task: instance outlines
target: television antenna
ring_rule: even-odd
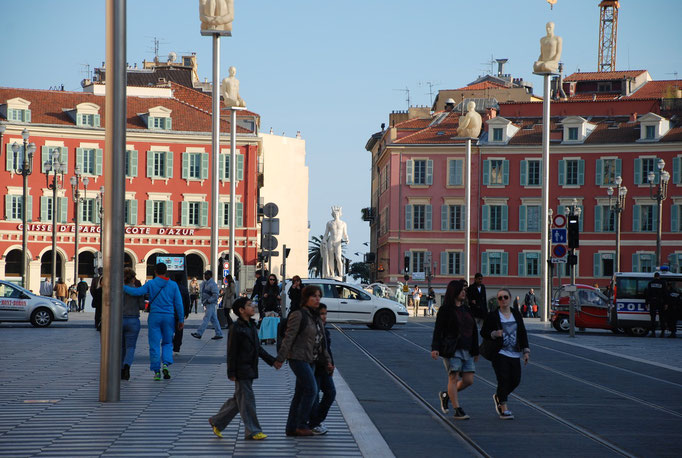
[[[429,87],[429,91],[428,92],[430,99],[430,105],[428,106],[433,106],[433,88],[440,84],[440,82],[434,82],[428,81],[424,83],[420,82],[419,83],[420,86],[425,85]]]
[[[153,42],[153,47],[149,50],[153,52],[155,61],[158,60],[160,47],[161,44],[168,44],[168,42],[159,38],[154,36],[155,37],[148,37],[151,38]]]
[[[405,89],[392,89],[395,91],[400,91],[406,93],[406,98],[407,106],[408,110],[409,110],[411,98],[410,100],[410,90],[406,85]]]
[[[487,74],[492,75],[493,75],[494,69],[495,63],[496,65],[496,59],[495,61],[494,56],[491,52],[490,60],[486,62],[480,63],[480,65],[482,65],[486,67],[489,67],[489,69],[487,68],[483,71],[487,71]]]

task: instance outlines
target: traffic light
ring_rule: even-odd
[[[405,256],[404,259],[404,271],[405,273],[409,273],[410,269],[410,256]]]
[[[571,249],[579,248],[579,215],[568,215],[567,236],[568,248]]]

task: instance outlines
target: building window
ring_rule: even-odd
[[[31,122],[31,115],[30,110],[18,109],[8,109],[7,119],[11,121],[26,122]]]
[[[425,258],[426,252],[420,251],[411,251],[411,264],[412,272],[425,272]]]
[[[650,157],[648,158],[641,158],[635,159],[635,183],[640,184],[649,185],[648,176],[649,172],[654,172],[655,179],[654,180],[654,184],[659,184],[660,174],[656,166],[657,158]]]
[[[505,205],[483,205],[482,214],[482,230],[487,231],[508,231],[508,207]]]
[[[147,151],[147,176],[150,178],[168,179],[173,177],[173,152],[157,151]]]
[[[519,208],[519,232],[539,232],[541,228],[540,227],[540,205],[521,205]]]
[[[580,186],[584,185],[584,160],[578,159],[559,160],[559,186]]]
[[[6,198],[6,216],[8,220],[22,220],[22,212],[23,196],[7,195]]]
[[[449,159],[448,162],[448,185],[453,186],[459,186],[463,184],[463,161],[460,159]]]
[[[151,203],[153,210],[153,214],[151,224],[158,225],[163,225],[165,220],[165,202],[161,201],[153,201],[149,203]]]
[[[633,231],[638,232],[653,232],[657,226],[657,210],[655,205],[633,205]]]
[[[636,253],[632,255],[632,272],[653,272],[655,267],[655,255],[652,253]]]
[[[499,185],[504,184],[504,161],[500,160],[490,160],[490,184],[497,184]]]
[[[616,213],[607,205],[596,205],[595,208],[595,232],[611,232],[615,231]]]
[[[171,117],[149,117],[148,128],[154,130],[171,130]]]
[[[421,230],[425,229],[426,223],[426,214],[425,205],[413,205],[413,230]]]
[[[502,159],[483,160],[483,185],[492,185],[496,186],[509,184],[509,161]]]
[[[415,159],[413,160],[408,160],[406,164],[406,184],[411,185],[431,185],[433,182],[433,160],[427,160]]]
[[[219,219],[221,227],[229,227],[229,202],[224,202],[219,205]],[[235,219],[236,227],[243,227],[243,203],[237,202],[235,206],[236,208]]]
[[[656,137],[656,126],[651,125],[647,125],[646,127],[645,125],[645,138],[648,139],[655,139]]]
[[[539,276],[540,266],[539,260],[540,260],[540,252],[522,252],[518,254],[519,259],[518,274],[519,276],[534,277]]]
[[[569,127],[568,130],[568,140],[571,141],[577,141],[578,139],[578,127]]]
[[[154,162],[153,171],[153,175],[157,177],[163,177],[165,174],[165,153],[161,152],[156,152],[152,154],[154,155],[153,164]]]
[[[503,140],[503,129],[501,128],[493,128],[493,141],[496,142],[502,142]]]
[[[208,161],[209,163],[208,153],[183,153],[182,158],[183,162],[182,173],[182,179],[208,179]]]
[[[446,231],[456,231],[463,230],[464,209],[464,205],[443,205],[441,208],[441,230]]]
[[[668,263],[670,267],[671,272],[674,273],[682,273],[682,254],[678,253],[673,253],[668,256]]]
[[[610,82],[599,82],[597,86],[597,92],[608,92],[612,91],[612,83]]]
[[[200,221],[200,202],[187,202],[188,217],[188,225],[198,226]]]
[[[230,154],[221,154],[221,158],[219,161],[219,176],[222,181],[230,181]],[[244,156],[241,154],[236,154],[236,169],[237,181],[240,181],[244,179]],[[206,166],[206,170],[208,170],[208,166]],[[205,157],[209,157],[207,153],[204,153],[208,156]]]
[[[566,185],[579,185],[579,178],[578,180],[579,172],[579,168],[578,161],[572,160],[566,162]]]
[[[79,113],[76,118],[77,122],[77,126],[84,127],[100,127],[100,115],[94,114],[85,114]]]
[[[95,198],[87,198],[80,204],[80,222],[99,223],[99,216],[97,204]]]
[[[432,206],[425,204],[412,204],[406,205],[405,214],[406,219],[405,230],[432,230]]]
[[[53,201],[52,196],[41,196],[40,200],[41,204],[41,221],[48,222],[53,222]],[[57,197],[57,205],[56,214],[58,223],[63,223],[67,221],[68,198]]]
[[[527,172],[528,173],[527,178],[527,186],[541,186],[541,160],[527,160],[528,167]]]
[[[615,263],[614,257],[615,257],[614,253],[609,252],[609,253],[600,252],[593,255],[593,273],[594,277],[607,277],[609,278],[613,276]]]
[[[598,159],[596,162],[596,179],[595,181],[598,186],[615,186],[615,181],[616,177],[621,175],[621,160],[613,158],[614,159]]]
[[[463,269],[463,252],[458,252],[449,251],[441,253],[441,264],[440,275],[462,275]]]
[[[383,188],[382,192],[388,189],[389,187],[390,181],[389,168],[387,164],[384,168],[383,177]]]
[[[125,207],[124,224],[129,225],[137,225],[137,210],[138,202],[135,200],[125,200]]]
[[[15,173],[23,168],[24,154],[24,149],[23,144],[16,143],[19,145],[18,151],[15,153],[12,149],[12,145],[8,142],[6,145],[6,170],[10,172]],[[29,158],[30,168],[32,169],[34,155]]]
[[[146,200],[146,224],[149,225],[173,226],[173,202],[170,197],[166,200]]]
[[[682,232],[682,204],[673,204],[671,207],[671,232]]]
[[[481,266],[482,274],[485,276],[504,276],[508,275],[508,253],[497,251],[487,251],[482,253]]]
[[[413,184],[422,185],[426,185],[426,176],[427,160],[413,160],[414,167]]]

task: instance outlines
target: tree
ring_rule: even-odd
[[[320,250],[320,246],[322,241],[323,236],[322,235],[318,237],[314,235],[309,242],[308,265],[308,269],[310,277],[320,277],[322,273],[322,259]]]
[[[361,282],[365,283],[369,283],[370,279],[370,270],[369,265],[363,262],[355,262],[350,265],[350,268],[348,273],[352,278],[356,280],[361,279]]]

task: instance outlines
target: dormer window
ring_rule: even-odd
[[[495,144],[507,144],[520,128],[511,123],[511,121],[505,118],[499,116],[486,121],[489,127],[489,131],[488,142]]]
[[[576,127],[569,127],[568,130],[568,140],[573,141],[577,141],[578,139],[578,128]]]
[[[648,125],[646,126],[645,127],[645,137],[647,140],[651,140],[655,139],[656,133],[656,127],[652,125]]]
[[[0,113],[9,121],[29,123],[31,122],[31,111],[29,108],[31,102],[21,98],[15,98],[7,100],[6,104],[0,105]]]
[[[664,136],[665,136],[670,129],[670,124],[669,120],[654,113],[647,113],[647,114],[639,118],[641,132],[639,141],[649,142],[658,141]]]
[[[585,119],[579,116],[570,116],[563,119],[561,123],[563,126],[563,143],[583,143],[596,127],[596,125],[590,123]]]
[[[492,129],[493,133],[493,141],[498,142],[502,142],[503,140],[503,129],[501,128],[494,128]]]
[[[146,122],[148,130],[171,130],[172,128],[171,110],[161,106],[148,109],[150,112],[140,115]]]
[[[81,103],[76,106],[75,112],[71,113],[78,127],[100,127],[100,117],[99,112],[100,108],[98,105],[91,103]]]

